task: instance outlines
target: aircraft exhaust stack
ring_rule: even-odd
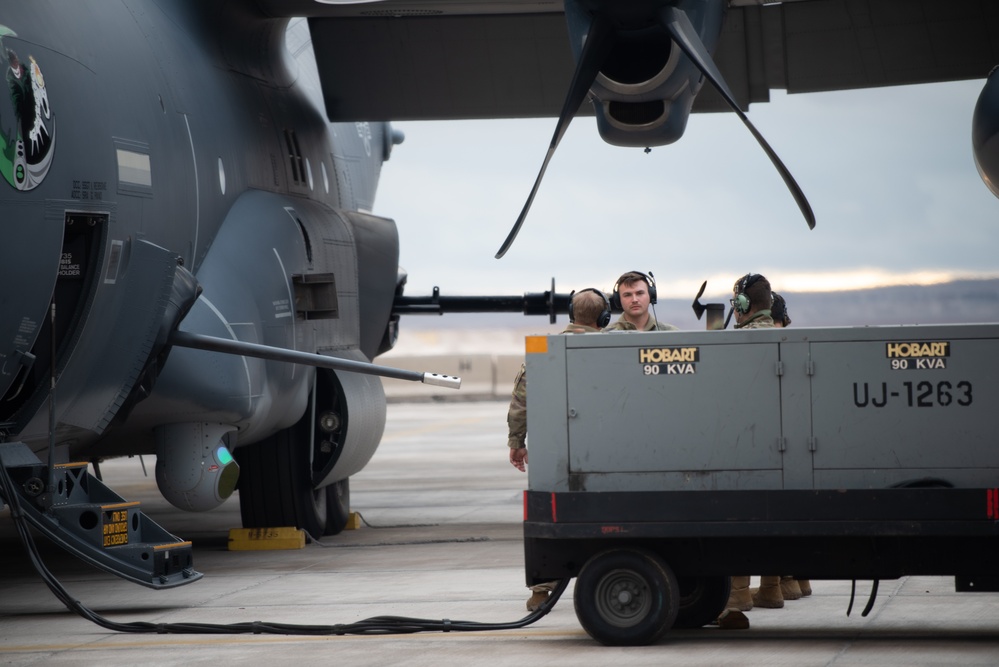
[[[225,434],[234,430],[232,426],[221,424],[197,423],[166,424],[156,428],[156,479],[161,494],[177,508],[189,511],[207,511],[220,505],[233,494],[239,475],[239,467],[223,441]]]

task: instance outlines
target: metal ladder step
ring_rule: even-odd
[[[87,563],[128,580],[154,589],[171,588],[198,580],[203,575],[193,569],[193,544],[169,533],[143,513],[139,502],[125,500],[88,472],[88,463],[78,462],[53,465],[51,481],[47,467],[24,443],[0,443],[0,461],[13,483],[13,491],[23,516],[30,524],[57,544]],[[3,498],[13,508],[12,499]]]

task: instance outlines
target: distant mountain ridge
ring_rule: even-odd
[[[877,325],[910,324],[973,323],[999,322],[999,279],[984,280],[964,280],[926,286],[908,285],[839,292],[801,293],[781,292],[785,297],[794,326]]]

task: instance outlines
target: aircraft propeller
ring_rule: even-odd
[[[511,246],[524,222],[548,165],[571,120],[583,102],[586,95],[613,45],[613,33],[608,22],[599,14],[594,14],[587,35],[582,52],[578,60],[569,91],[563,105],[549,148],[530,194],[517,220],[496,255],[496,259],[502,258]]]
[[[614,46],[616,35],[611,21],[598,11],[593,13],[580,56],[548,150],[531,192],[519,216],[495,257],[502,258],[508,251],[523,225],[549,163],[570,122],[582,103]],[[754,136],[780,174],[798,205],[810,229],[815,226],[815,218],[809,203],[789,171],[772,148],[741,110],[711,56],[685,12],[671,5],[661,7],[658,18],[673,40],[700,71],[716,88]]]
[[[742,111],[710,55],[698,36],[686,13],[672,6],[666,6],[661,9],[660,16],[664,26],[674,41],[714,86],[754,136],[780,174],[799,207],[810,230],[816,225],[814,214],[804,194],[789,171],[772,148]]]

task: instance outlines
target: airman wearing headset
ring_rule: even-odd
[[[780,576],[762,576],[760,589],[754,594],[749,589],[750,575],[731,576],[731,592],[726,608],[718,618],[718,625],[724,629],[742,629],[750,627],[748,620],[741,612],[752,610],[755,606],[775,608],[783,606],[783,599],[779,585]],[[735,329],[774,328],[774,322],[771,316],[771,309],[773,298],[769,281],[763,275],[750,273],[740,278],[733,286],[733,295],[730,302],[736,321]]]
[[[774,321],[771,315],[771,308],[773,304],[773,297],[769,281],[763,275],[750,273],[737,280],[733,288],[733,298],[729,301],[735,314],[736,324],[735,329],[774,328]]]
[[[615,283],[610,301],[612,310],[622,310],[620,318],[603,330],[672,331],[679,330],[675,326],[658,321],[654,314],[649,313],[650,305],[654,306],[657,302],[656,284],[653,275],[635,271],[629,271],[622,275]]]
[[[740,278],[733,286],[733,297],[730,301],[736,320],[736,329],[776,328],[774,315],[780,318],[780,327],[790,324],[783,298],[772,292],[770,282],[762,275],[749,273]],[[784,600],[798,599],[805,594],[798,581],[789,576],[763,575],[760,579],[760,588],[751,594],[749,587],[750,576],[733,576],[731,580],[731,591],[726,610],[748,611],[755,607],[780,608],[784,606]],[[807,580],[800,580],[806,587],[809,595],[811,590]],[[729,627],[748,627],[748,621],[739,620],[744,624]],[[725,628],[725,620],[720,616],[718,624]]]
[[[597,333],[610,322],[611,310],[609,299],[596,288],[588,288],[570,295],[569,314],[570,322],[562,333],[566,334]],[[526,437],[527,433],[526,412],[526,368],[523,363],[517,376],[508,413],[510,460],[512,464],[523,472],[527,461]]]
[[[781,328],[789,326],[792,323],[787,310],[785,299],[779,294],[773,291],[773,304],[771,308],[771,316],[774,321],[775,327]]]
[[[609,324],[611,316],[610,302],[604,293],[594,288],[588,288],[571,294],[568,313],[570,322],[562,333],[571,334],[600,333],[602,328]],[[527,425],[526,380],[526,367],[523,363],[516,378],[508,413],[508,436],[509,456],[511,464],[522,472],[526,471],[528,460],[528,452],[526,447]],[[549,582],[531,586],[532,594],[527,603],[527,611],[534,611],[547,599],[556,582]]]

